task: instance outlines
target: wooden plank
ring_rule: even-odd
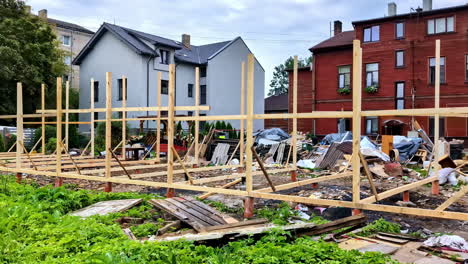
[[[216,225],[222,224],[226,224],[226,222],[223,218],[219,212],[215,214],[211,213],[211,210],[209,211],[205,209],[205,207],[198,205],[202,203],[202,202],[194,200],[187,200],[183,197],[175,197],[172,199],[178,202],[179,202],[188,208],[193,210],[207,217],[216,223]]]
[[[193,184],[193,179],[189,172],[185,166],[178,153],[177,154],[177,150],[172,146],[171,150],[177,159],[180,165],[181,165],[190,184]]]
[[[16,126],[17,131],[16,150],[16,168],[19,169],[21,168],[21,156],[23,153],[23,148],[21,148],[20,144],[22,144],[24,140],[23,125],[23,108],[22,83],[18,82],[17,85],[17,116],[16,120],[17,128]]]
[[[41,136],[42,134],[41,141],[41,152],[44,156],[45,154],[46,137],[45,132],[45,115],[43,112],[41,115]],[[41,85],[41,108],[44,112],[45,108],[45,85],[43,82]]]
[[[238,179],[221,186],[220,188],[226,189],[224,188],[229,188],[236,185],[241,182],[242,182],[242,179]],[[217,194],[212,192],[210,193],[206,193],[197,197],[202,200],[203,200],[211,196]]]
[[[126,160],[126,146],[127,130],[126,132],[127,126],[127,122],[126,120],[127,116],[127,112],[123,110],[122,115],[122,143],[121,141],[122,147],[122,156],[123,160]],[[127,80],[126,76],[122,76],[122,107],[125,108],[127,107]],[[123,169],[124,167],[120,164],[120,161],[118,161],[120,166],[121,165]],[[131,178],[129,174],[127,173],[130,179]]]
[[[168,150],[172,149],[174,144],[174,110],[175,100],[174,96],[175,90],[175,65],[170,63],[169,68],[169,86],[168,105],[169,107],[168,111],[167,134],[167,144]],[[173,168],[174,164],[173,157],[173,151],[167,151],[167,164],[168,162],[167,171],[167,183],[169,184],[173,183]]]
[[[408,242],[410,241],[406,239],[404,239],[392,237],[381,235],[375,235],[376,238],[386,241],[398,244],[404,244]]]
[[[360,160],[362,164],[366,175],[370,185],[372,192],[375,197],[375,198],[377,201],[379,200],[378,193],[374,184],[371,171],[369,169],[368,164],[365,158],[359,150],[359,152]]]
[[[111,152],[112,128],[111,120],[112,116],[112,75],[110,72],[106,72],[106,109],[105,144],[106,150],[105,163],[105,177],[107,178],[111,178]]]
[[[299,234],[302,236],[314,236],[327,233],[336,230],[343,228],[360,225],[365,224],[367,217],[362,214],[358,214],[360,215],[356,215],[339,219],[334,221],[319,225],[318,225],[314,227],[309,231]]]
[[[352,121],[353,149],[353,153],[360,153],[361,122],[361,104],[362,82],[362,49],[360,46],[360,41],[356,39],[357,40],[353,40],[353,87],[352,91],[353,101],[353,116]],[[353,178],[352,179],[352,198],[355,203],[360,201],[360,159],[359,155],[353,155],[352,158]]]
[[[218,211],[208,205],[207,205],[202,202],[198,201],[191,197],[181,197],[191,203],[195,206],[197,206],[209,212],[217,217],[219,217],[224,221],[223,224],[226,224],[226,221],[224,215]]]
[[[112,200],[99,202],[70,213],[70,215],[74,216],[78,216],[82,218],[86,218],[90,216],[97,215],[107,215],[105,214],[120,212],[125,211],[141,203],[144,199],[125,199],[123,200]]]
[[[199,165],[199,133],[200,129],[199,124],[199,120],[195,120],[194,128],[195,132],[194,139],[194,147],[195,149],[194,154],[195,164]],[[198,107],[200,103],[200,80],[199,67],[195,67],[195,106]],[[200,116],[199,110],[195,110],[195,116],[198,117]]]
[[[119,165],[123,170],[129,179],[132,179],[131,175],[129,173],[124,166],[120,161],[113,151],[110,148],[109,150],[113,157],[118,163]]]
[[[200,232],[200,231],[204,230],[205,226],[201,224],[201,223],[190,218],[190,216],[184,211],[170,203],[164,200],[158,200],[152,199],[154,200],[149,200],[148,202],[162,210],[170,214],[193,227],[194,229]]]
[[[253,145],[253,124],[254,102],[254,58],[253,54],[248,54],[247,77],[247,119],[246,123],[247,127],[246,132],[246,157],[245,162],[246,162],[245,166],[246,180],[246,191],[250,193],[253,189],[252,166],[253,158],[251,148]]]
[[[157,131],[156,138],[156,159],[159,160],[160,160],[160,154],[161,130],[161,111],[158,111],[157,114],[156,126],[157,128],[156,133]],[[159,71],[158,70],[157,77],[157,106],[160,107],[161,107],[161,85],[162,73]]]
[[[276,191],[275,187],[269,176],[267,171],[264,166],[263,163],[257,154],[254,146],[251,146],[251,150],[254,157],[257,161],[264,175],[267,180],[267,181],[270,186],[274,193]]]
[[[91,141],[90,156],[93,157],[94,157],[95,153],[95,129],[94,131],[95,126],[94,121],[95,123],[94,116],[94,110],[95,106],[94,97],[94,80],[92,77],[90,81],[91,82],[90,89],[90,105],[91,109],[90,116],[90,143]]]
[[[268,223],[268,220],[264,219],[253,219],[251,220],[241,221],[234,223],[227,224],[214,226],[207,227],[205,228],[205,232],[208,232],[217,230],[221,230],[230,228],[243,227],[247,226],[263,224]]]
[[[315,183],[323,182],[331,180],[343,178],[352,176],[352,172],[344,172],[346,173],[341,173],[330,175],[304,180],[293,182],[288,183],[276,186],[276,190],[278,191],[285,190]],[[256,191],[261,192],[273,192],[272,188],[268,187],[264,188],[256,190]]]
[[[459,191],[454,194],[447,200],[434,210],[438,211],[442,211],[449,207],[450,205],[454,203],[460,199],[465,195],[468,193],[468,185],[464,185]]]
[[[246,62],[242,61],[241,66],[241,85],[240,106],[240,115],[244,116],[245,112],[245,63]],[[244,129],[244,125],[245,123],[243,119],[240,120],[240,137],[239,143],[240,151],[240,155],[239,162],[240,160],[240,165],[244,166],[244,148],[245,150],[244,143],[244,133],[245,133]]]
[[[66,82],[65,101],[65,110],[66,108],[65,117],[65,141],[64,146],[65,144],[65,149],[68,150],[69,148],[69,115],[68,111],[69,109],[69,101],[70,85],[68,79]]]
[[[56,115],[57,113],[56,122],[57,120],[56,129],[56,162],[55,167],[56,165],[56,172],[58,177],[62,172],[62,153],[61,149],[62,135],[62,78],[58,77],[56,83]]]
[[[292,159],[292,164],[294,169],[297,169],[297,118],[293,118],[293,126],[291,135]],[[298,57],[294,55],[294,63],[293,68],[294,66],[293,85],[293,114],[297,114],[297,106],[298,100],[297,102],[298,84],[297,86],[298,80]]]
[[[169,203],[183,211],[188,217],[198,222],[204,226],[218,225],[219,223],[209,217],[209,216],[199,212],[188,206],[183,203],[179,202],[177,199],[171,198],[169,198],[165,200],[168,204]]]

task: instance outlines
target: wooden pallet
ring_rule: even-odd
[[[155,199],[148,201],[153,205],[162,210],[170,214],[193,227],[196,231],[201,232],[205,231],[209,227],[228,224],[221,213],[207,205],[190,197],[177,197],[158,200],[160,199]]]

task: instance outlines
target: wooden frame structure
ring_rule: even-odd
[[[272,199],[324,206],[338,206],[358,209],[468,221],[468,213],[449,211],[444,210],[468,192],[468,188],[464,188],[434,210],[430,209],[413,208],[376,204],[380,200],[414,189],[428,183],[436,182],[438,177],[434,176],[389,190],[374,194],[366,198],[361,198],[361,174],[359,169],[332,175],[298,181],[295,176],[297,151],[297,118],[353,118],[353,153],[360,153],[360,136],[361,118],[368,116],[443,116],[464,115],[468,113],[468,107],[448,108],[439,108],[439,77],[436,73],[436,104],[434,108],[424,109],[386,110],[361,111],[362,72],[362,50],[359,40],[353,40],[353,111],[317,111],[305,113],[297,113],[297,56],[294,60],[294,81],[292,89],[293,97],[293,112],[286,114],[254,114],[254,57],[251,53],[247,59],[247,67],[242,63],[240,115],[208,116],[199,116],[199,110],[209,110],[208,106],[199,106],[199,70],[195,70],[196,80],[195,106],[174,106],[175,78],[175,65],[169,65],[169,95],[168,106],[160,106],[161,75],[158,75],[158,107],[111,107],[112,73],[106,73],[106,91],[107,99],[105,108],[94,108],[92,97],[91,109],[62,109],[60,103],[55,110],[38,110],[39,114],[56,114],[58,127],[61,127],[63,114],[74,113],[91,113],[91,123],[106,121],[106,160],[98,160],[91,157],[81,157],[72,162],[61,157],[61,144],[57,143],[57,152],[55,159],[51,158],[35,159],[35,169],[31,167],[31,162],[22,158],[20,147],[16,154],[16,164],[0,165],[0,171],[19,174],[23,173],[53,177],[97,181],[106,183],[105,190],[111,191],[112,183],[141,185],[167,189],[167,197],[173,196],[176,189],[241,196],[251,199],[256,198]],[[173,147],[174,123],[178,121],[194,121],[197,127],[199,121],[212,121],[215,120],[241,120],[240,164],[210,167],[201,167],[187,168],[179,157],[179,164],[174,163]],[[111,132],[111,121],[128,121],[141,119],[126,118],[126,113],[132,111],[158,111],[156,119],[160,125],[161,111],[168,111],[168,125],[167,130],[168,142],[167,163],[157,164],[161,159],[131,161],[113,162],[110,146]],[[251,148],[253,141],[253,120],[270,119],[286,119],[293,119],[292,148],[293,163],[281,169],[269,170],[267,174],[290,173],[292,182],[271,187],[254,189],[254,181],[257,176],[263,175],[263,171],[253,171],[253,154]],[[330,200],[279,194],[275,192],[316,183],[345,178],[352,177],[352,201]],[[238,168],[237,173],[213,177],[186,179],[177,181],[174,175],[195,173],[226,168]],[[221,187],[206,187],[207,183],[230,180],[238,181],[245,178],[245,190],[234,190]],[[18,104],[17,119],[18,131],[22,130],[24,116],[22,112],[21,84],[18,84]],[[174,113],[181,110],[195,111],[195,116],[185,117],[176,117]],[[436,72],[440,70],[440,41],[437,39],[436,52]],[[361,164],[360,155],[352,155],[352,168],[360,168]],[[134,174],[128,172],[151,168],[165,169],[162,171]],[[106,112],[106,120],[93,120],[93,112]],[[61,79],[57,78],[57,101],[61,100]],[[123,112],[123,119],[112,119],[112,112]],[[198,129],[196,129],[195,152],[196,157],[199,150],[198,137]],[[143,180],[152,177],[166,177],[166,181]],[[57,129],[57,142],[61,140],[61,129]],[[112,176],[112,173],[123,172],[127,175]],[[246,107],[244,104],[245,80],[246,82]],[[159,155],[160,146],[158,141],[156,148]],[[198,166],[198,158],[192,163]],[[436,134],[438,130],[438,123],[436,118]],[[244,120],[246,126],[244,143]],[[228,183],[223,186],[228,187],[234,185]],[[93,81],[91,81],[91,91],[93,91]],[[177,169],[181,164],[183,169]],[[162,135],[158,134],[158,140]]]

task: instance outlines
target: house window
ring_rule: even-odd
[[[188,84],[188,97],[192,98],[193,96],[193,84]]]
[[[169,63],[169,51],[165,50],[160,50],[160,64],[163,64],[168,65]]]
[[[405,83],[403,82],[398,82],[395,84],[396,88],[395,106],[396,109],[404,109],[404,93]]]
[[[203,130],[207,122],[208,121],[200,121],[200,127],[199,125],[200,130]],[[200,114],[200,116],[206,116],[206,114]]]
[[[168,81],[166,80],[161,80],[161,94],[168,94]]]
[[[364,42],[375,42],[380,40],[380,26],[376,25],[378,26],[375,26],[364,28]]]
[[[466,76],[466,81],[468,81],[468,55],[465,55],[465,69],[466,73],[465,76],[466,74],[465,78]]]
[[[62,78],[64,82],[69,81],[69,76],[70,75],[66,74],[62,76]]]
[[[94,102],[98,102],[99,100],[99,83],[98,81],[94,81]]]
[[[99,112],[94,112],[94,120],[98,120],[99,118]]]
[[[405,24],[404,22],[400,22],[395,24],[395,35],[396,39],[401,39],[405,37],[405,32],[404,28]]]
[[[206,96],[207,98],[207,92],[206,85],[201,85],[200,88],[200,104],[205,105],[206,105],[207,100]]]
[[[445,135],[445,118],[440,118],[439,121],[439,133],[440,137],[446,136]],[[434,117],[429,117],[429,136],[434,136],[435,127],[434,120],[435,122]]]
[[[193,116],[193,111],[188,111],[187,114],[187,116]]]
[[[65,56],[64,57],[64,63],[67,65],[71,65],[71,56],[67,55]]]
[[[452,16],[450,17],[446,17],[428,20],[427,25],[428,29],[427,30],[428,34],[437,34],[450,32],[454,32],[454,17]]]
[[[429,61],[429,70],[430,84],[435,84],[435,58],[430,58]],[[441,57],[440,60],[440,83],[446,83],[445,72],[445,57]]]
[[[338,89],[348,88],[349,90],[350,86],[350,80],[351,66],[347,65],[349,66],[339,66],[338,69]]]
[[[70,46],[71,44],[71,38],[70,36],[62,35],[61,37],[61,41],[62,45],[66,46]]]
[[[201,67],[200,70],[200,78],[206,77],[207,73],[207,68],[205,67]]]
[[[405,52],[402,50],[400,50],[395,52],[395,66],[398,67],[404,67],[405,62],[404,58],[405,56]]]
[[[366,64],[366,85],[367,87],[374,86],[378,86],[379,82],[379,64],[377,63],[369,63],[371,64]]]
[[[347,118],[341,118],[343,119],[338,119],[337,121],[338,133],[345,133],[347,131],[351,131],[351,119]]]
[[[366,117],[366,134],[370,135],[371,134],[377,134],[378,132],[378,118],[376,117]]]

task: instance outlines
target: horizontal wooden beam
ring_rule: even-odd
[[[342,173],[331,175],[323,176],[315,178],[304,180],[288,183],[276,186],[275,185],[276,191],[278,191],[285,190],[302,186],[311,184],[316,183],[338,179],[352,176],[352,172],[345,172],[347,173]],[[268,187],[266,188],[255,190],[258,192],[273,192],[272,187]]]
[[[145,111],[168,111],[168,107],[163,106],[161,107],[125,107],[127,108],[121,107],[117,107],[111,108],[112,112],[122,112]],[[181,111],[188,111],[193,110],[208,111],[210,110],[210,106],[203,105],[205,106],[176,106],[174,110]],[[63,113],[81,113],[102,112],[106,112],[106,108],[95,108],[93,109],[75,109],[63,110]],[[40,114],[43,112],[49,114],[55,114],[57,110],[49,109],[44,111],[40,110],[35,111]]]

